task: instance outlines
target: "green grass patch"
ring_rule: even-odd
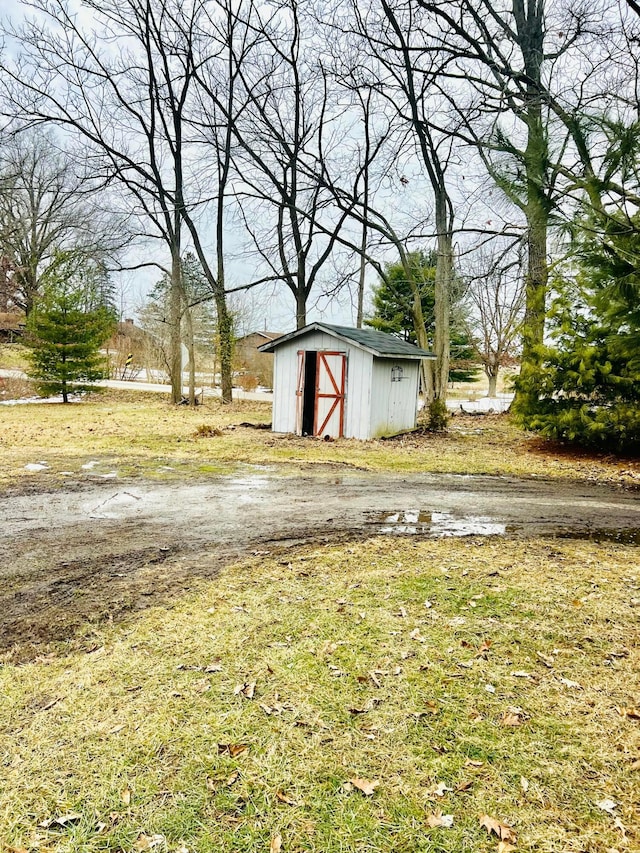
[[[379,538],[366,543],[291,552],[281,559],[258,557],[226,570],[171,609],[158,608],[120,626],[92,627],[91,652],[65,654],[65,647],[23,666],[6,662],[0,669],[0,836],[9,850],[76,851],[268,851],[279,835],[283,851],[398,853],[410,851],[497,851],[498,839],[479,824],[484,814],[511,828],[517,850],[602,853],[638,849],[639,753],[637,707],[640,694],[637,627],[638,547],[565,541],[446,540],[436,542]],[[430,827],[429,818],[451,814],[452,827]],[[350,779],[378,783],[368,797]]]

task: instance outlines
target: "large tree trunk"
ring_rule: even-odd
[[[494,368],[489,368],[487,371],[487,375],[489,384],[488,391],[488,397],[495,398],[497,395],[497,393],[498,367]]]
[[[450,313],[451,285],[453,274],[452,234],[448,224],[446,197],[438,197],[441,193],[436,193],[437,262],[436,266],[434,307],[435,311],[434,351],[436,357],[434,397],[445,402],[447,396],[450,356]]]
[[[525,380],[539,369],[541,348],[544,342],[546,310],[546,298],[548,283],[548,261],[547,250],[549,215],[549,203],[545,193],[547,162],[547,145],[540,102],[538,97],[530,103],[527,112],[527,126],[528,134],[524,160],[526,170],[527,192],[526,216],[527,222],[527,270],[525,278],[525,312],[523,326],[521,373],[527,390],[520,388],[516,390],[515,407],[525,410],[536,403],[535,391],[530,390],[531,384]]]
[[[306,312],[306,294],[303,287],[299,285],[295,293],[296,307],[296,329],[302,329],[307,325]]]
[[[216,304],[219,346],[219,354],[222,402],[227,404],[232,402],[233,371],[232,367],[233,345],[233,321],[227,305],[224,293],[217,292],[215,299]]]

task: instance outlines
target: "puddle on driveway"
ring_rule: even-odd
[[[599,543],[609,542],[624,545],[640,545],[640,528],[626,528],[624,529],[605,529],[574,531],[565,531],[558,534],[556,538],[574,540],[589,541]]]
[[[370,523],[377,525],[379,534],[396,535],[420,535],[440,538],[451,537],[504,535],[507,530],[506,524],[500,523],[489,517],[475,515],[456,517],[450,513],[409,509],[400,511],[386,512],[374,512],[368,513]]]

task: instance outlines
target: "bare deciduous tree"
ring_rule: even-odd
[[[190,39],[201,3],[185,5],[173,0],[83,0],[83,10],[90,15],[77,15],[65,0],[33,0],[32,7],[38,14],[12,33],[22,50],[13,62],[9,57],[2,63],[3,93],[19,122],[53,124],[81,137],[87,146],[93,170],[107,182],[117,181],[134,202],[146,236],[156,237],[166,245],[171,259],[171,368],[172,402],[180,401],[182,388],[180,340],[181,268],[185,198],[185,173],[188,167],[185,134],[186,113],[194,77]]]
[[[0,152],[0,253],[5,271],[0,287],[0,310],[6,310],[11,306],[29,315],[40,290],[40,279],[53,260],[56,250],[71,249],[96,261],[116,252],[128,241],[123,222],[105,214],[95,193],[95,187],[82,171],[82,165],[68,152],[57,149],[54,137],[31,131],[5,141]]]
[[[499,252],[495,246],[473,254],[473,270],[466,278],[467,288],[464,302],[469,311],[464,316],[465,329],[472,342],[489,382],[488,397],[496,397],[499,369],[515,364],[515,347],[519,336],[525,302],[524,267],[521,245],[516,252],[510,245]]]

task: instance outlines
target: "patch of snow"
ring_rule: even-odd
[[[25,404],[44,404],[51,403],[58,404],[63,402],[62,396],[47,397],[49,398],[35,397],[24,398],[13,400],[8,400],[0,401],[0,405],[9,405],[11,406]],[[83,398],[73,398],[69,397],[69,402],[76,403],[81,402]]]
[[[100,460],[93,460],[89,462],[82,465],[81,468],[84,470],[91,470],[100,464]]]
[[[50,467],[46,462],[42,461],[37,463],[29,463],[24,466],[24,470],[31,472],[40,472],[48,469]]]
[[[447,407],[449,411],[476,414],[503,413],[509,410],[513,398],[513,394],[502,394],[495,397],[485,397],[474,400],[447,400]]]

